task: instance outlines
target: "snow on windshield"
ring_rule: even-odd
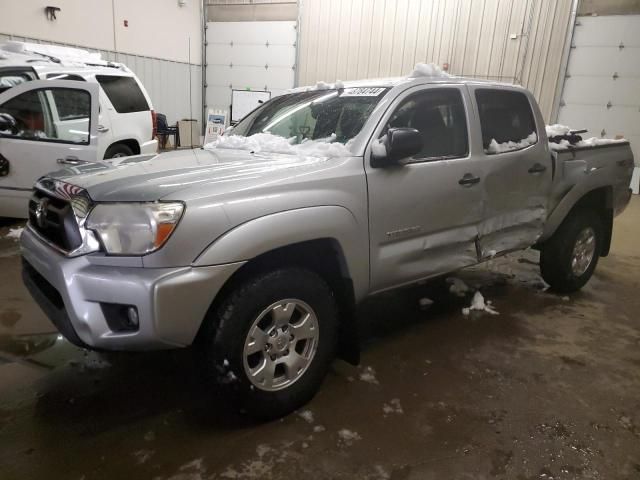
[[[256,153],[260,152],[290,154],[302,156],[325,157],[344,157],[353,155],[349,148],[350,142],[344,145],[335,141],[337,137],[333,134],[327,138],[312,140],[305,140],[298,144],[294,144],[295,138],[287,138],[269,133],[258,133],[247,137],[237,135],[223,136],[204,146],[205,149],[234,149],[250,151]]]

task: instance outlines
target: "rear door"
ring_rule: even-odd
[[[481,135],[483,167],[484,212],[479,231],[478,247],[480,259],[485,259],[501,253],[528,247],[534,244],[541,235],[548,213],[548,204],[552,182],[552,162],[545,134],[539,139],[539,132],[544,132],[544,122],[535,102],[529,93],[517,88],[502,87],[498,89],[472,84],[469,88],[476,108],[476,124],[474,131]]]
[[[96,160],[97,143],[98,85],[84,82],[39,80],[20,84],[0,94],[0,114],[3,126],[0,130],[0,216],[26,217],[28,196],[35,181],[42,176],[63,167]],[[74,116],[73,128],[61,125],[59,115],[61,111]]]
[[[477,263],[476,240],[483,211],[482,204],[483,195],[481,174],[483,158],[479,158],[469,139],[471,107],[467,89],[460,85],[430,85],[412,88],[400,95],[383,118],[372,138],[379,139],[391,127],[406,127],[418,129],[423,139],[422,152],[396,165],[384,168],[372,168],[370,162],[370,144],[365,155],[369,202],[371,286],[375,292]]]

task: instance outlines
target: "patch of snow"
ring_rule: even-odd
[[[133,452],[133,456],[135,457],[137,463],[139,464],[143,464],[147,462],[155,452],[152,450],[146,450],[142,449],[144,450],[140,450]]]
[[[313,432],[316,433],[320,433],[325,431],[327,429],[322,425],[317,425],[313,427]]]
[[[572,130],[572,128],[564,125],[558,124],[551,125],[546,125],[545,129],[548,137],[560,136],[569,134]]]
[[[229,365],[229,363],[227,359],[225,358],[223,361],[223,365],[224,367],[228,367]]]
[[[306,140],[298,144],[293,144],[294,138],[287,139],[283,137],[269,133],[259,133],[247,137],[235,135],[228,135],[221,136],[212,142],[205,145],[203,148],[208,149],[228,149],[245,150],[253,152],[265,152],[317,157],[347,157],[353,155],[349,147],[349,142],[345,145],[341,143],[335,142],[335,134],[325,139],[310,140]]]
[[[156,439],[156,436],[154,431],[148,431],[144,436],[144,440],[147,441],[152,441]]]
[[[310,424],[314,422],[314,416],[312,411],[310,410],[306,410],[302,411],[297,414],[308,423],[310,423]]]
[[[386,156],[387,152],[385,144],[386,139],[386,135],[384,135],[384,136],[380,138],[375,140],[372,144],[371,149],[372,154],[378,157],[382,157]]]
[[[621,143],[627,142],[628,140],[624,138],[617,139],[601,138],[591,137],[593,138],[586,139],[581,141],[576,144],[576,147],[589,147]]]
[[[318,81],[314,87],[307,90],[310,90],[308,91],[315,90],[323,90],[338,89],[342,89],[344,88],[344,84],[341,80],[337,80],[334,84],[322,81]]]
[[[419,300],[419,304],[422,309],[425,309],[429,307],[434,303],[431,299],[425,297],[420,299]]]
[[[469,315],[471,311],[483,311],[492,315],[499,315],[499,312],[494,309],[490,301],[485,301],[483,295],[478,291],[476,291],[473,298],[470,306],[466,308],[463,308],[462,312],[465,316]]]
[[[338,431],[338,437],[345,445],[350,446],[355,441],[361,440],[362,438],[357,432],[346,429],[342,429]]]
[[[408,77],[409,78],[431,77],[440,78],[449,78],[452,76],[444,71],[437,65],[433,63],[419,63],[415,65],[414,69]]]
[[[499,143],[494,139],[492,139],[487,149],[484,151],[489,154],[496,154],[508,152],[518,150],[527,147],[536,143],[537,141],[537,135],[534,131],[530,135],[523,139],[518,142],[509,141],[507,142]]]
[[[566,296],[563,296],[562,299],[564,301],[570,301],[570,297]]]
[[[5,238],[7,238],[15,240],[19,240],[20,237],[23,231],[23,227],[19,227],[17,228],[11,228],[7,234],[6,233]]]
[[[369,366],[365,367],[363,372],[361,372],[359,376],[360,380],[366,382],[374,384],[379,384],[379,383],[375,375],[376,374],[375,370],[372,367]]]
[[[449,292],[455,295],[460,297],[464,297],[471,289],[460,279],[455,277],[450,277],[445,280],[450,284]]]
[[[571,145],[569,141],[564,139],[557,143],[553,142],[549,142],[549,146],[550,150],[555,151],[559,151],[566,150]]]
[[[374,465],[375,472],[380,480],[388,480],[392,477],[391,476],[383,467],[379,465]]]
[[[399,399],[398,398],[394,398],[388,403],[390,404],[385,403],[383,406],[383,412],[385,415],[394,414],[392,413],[399,414],[403,414],[404,412]]]

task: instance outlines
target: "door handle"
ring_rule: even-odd
[[[480,182],[480,177],[474,176],[474,175],[470,173],[466,173],[458,182],[461,186],[466,187],[470,187]]]
[[[544,173],[542,172],[546,171],[547,167],[539,163],[535,163],[531,168],[529,168],[528,172],[531,174]]]
[[[98,125],[97,130],[100,133],[104,133],[110,130],[109,129],[109,128],[102,125]]]
[[[88,162],[81,160],[74,156],[66,156],[68,157],[56,159],[58,164],[67,165],[80,165]]]

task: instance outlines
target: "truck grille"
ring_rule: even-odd
[[[29,225],[34,230],[42,237],[53,245],[66,252],[72,251],[81,246],[83,242],[77,222],[70,202],[50,195],[42,191],[35,190],[29,202]]]

